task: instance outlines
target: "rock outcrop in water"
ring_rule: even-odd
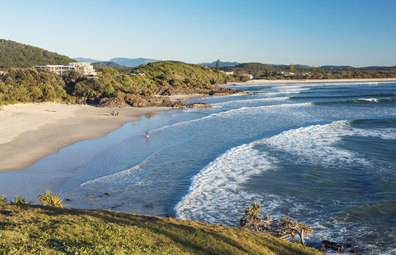
[[[187,105],[181,101],[171,101],[169,97],[165,96],[186,95],[195,95],[216,96],[220,96],[238,94],[248,94],[245,92],[240,90],[236,90],[227,88],[213,88],[209,89],[201,88],[187,88],[176,90],[168,88],[164,88],[157,94],[162,96],[160,97],[140,96],[136,95],[128,94],[122,97],[101,98],[97,106],[100,107],[116,108],[137,107],[171,107],[175,109],[182,109],[187,107],[192,108],[203,108],[212,107],[211,105],[202,103],[198,103]],[[81,104],[87,103],[87,100],[80,99],[79,102]]]
[[[191,103],[193,104],[188,104],[187,107],[190,108],[207,108],[212,107],[212,105],[204,103]]]
[[[177,109],[182,108],[186,108],[186,104],[180,101],[172,101],[167,97],[141,97],[132,95],[128,95],[123,97],[102,98],[97,105],[97,107],[119,108],[134,107],[171,107]]]

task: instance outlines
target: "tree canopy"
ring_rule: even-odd
[[[146,65],[142,65],[136,68],[125,70],[121,70],[108,67],[94,67],[99,73],[97,79],[91,79],[75,71],[71,71],[67,76],[60,77],[46,69],[35,70],[35,69],[12,68],[4,75],[0,77],[0,104],[23,102],[38,102],[59,100],[60,101],[70,100],[75,101],[80,98],[85,97],[95,100],[105,97],[112,97],[130,94],[141,96],[151,96],[159,93],[162,89],[169,88],[173,89],[188,88],[209,88],[213,85],[224,83],[233,80],[233,77],[221,72],[216,72],[211,69],[198,65],[193,65],[181,63],[161,62],[157,62]]]
[[[0,69],[4,70],[8,70],[10,68],[30,68],[34,66],[47,65],[66,65],[71,62],[76,62],[76,61],[68,57],[36,47],[19,43],[12,41],[8,40],[0,39]]]

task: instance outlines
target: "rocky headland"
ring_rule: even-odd
[[[172,101],[169,96],[221,96],[237,94],[247,94],[244,91],[226,88],[220,87],[222,88],[188,88],[178,89],[164,88],[158,91],[157,96],[142,96],[130,94],[127,94],[123,96],[115,97],[107,97],[99,99],[86,98],[82,98],[75,103],[80,104],[92,104],[98,107],[115,108],[140,107],[171,107],[175,109],[190,108],[202,108],[211,107],[210,105],[201,103],[196,103],[188,105],[181,101]]]

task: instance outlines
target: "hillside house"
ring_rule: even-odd
[[[59,76],[63,76],[67,75],[70,71],[76,71],[84,75],[88,76],[92,76],[97,74],[94,69],[92,65],[90,63],[80,62],[72,62],[74,63],[70,63],[66,66],[60,65],[55,65],[35,66],[34,68],[38,69],[45,68],[43,69],[48,69],[53,72],[54,72]]]
[[[255,78],[254,77],[253,75],[249,74],[241,74],[241,76],[246,76],[250,78],[251,79]]]

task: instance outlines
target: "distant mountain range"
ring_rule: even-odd
[[[220,67],[227,66],[235,66],[241,63],[235,62],[224,62],[220,61],[220,65],[219,65]],[[215,67],[216,65],[216,61],[214,61],[210,63],[200,63],[197,65],[208,66]]]
[[[87,58],[79,57],[74,59],[80,62],[99,63],[106,63],[113,62],[121,66],[128,67],[136,67],[143,64],[147,64],[151,62],[159,62],[163,60],[159,60],[144,58],[113,58],[107,61],[104,61]]]
[[[158,62],[163,61],[165,60],[160,60],[144,58],[113,58],[107,61],[106,61],[97,60],[89,58],[79,57],[74,59],[80,62],[97,63],[106,63],[113,62],[122,66],[127,67],[136,67],[143,64],[143,65],[147,64],[151,62]],[[234,66],[239,64],[241,63],[235,62],[220,62],[220,67],[223,66]],[[214,61],[210,63],[199,63],[198,65],[215,67],[216,63],[216,61]],[[168,61],[171,62],[178,62],[182,63],[184,62],[176,61]]]
[[[128,67],[120,65],[114,62],[106,62],[102,61],[100,62],[96,62],[90,63],[94,66],[99,67],[111,67],[115,69],[125,69]]]
[[[96,60],[88,58],[79,57],[74,59],[80,62],[84,62],[95,63],[96,66],[102,65],[103,66],[110,66],[117,69],[121,68],[130,67],[136,67],[140,65],[145,65],[151,62],[159,62],[164,60],[149,59],[147,58],[113,58],[107,61]],[[358,68],[350,66],[342,65],[344,66],[328,65],[324,65],[320,67],[323,69],[344,70],[352,69],[375,70],[395,70],[396,67],[375,66],[363,67]],[[236,62],[224,62],[220,61],[220,67],[228,67],[240,65],[242,63]],[[206,66],[215,67],[216,61],[211,62],[199,63],[198,65]],[[300,64],[296,64],[297,67],[300,67],[310,69],[312,66]],[[291,64],[264,64],[270,66],[288,66]],[[169,61],[172,62],[181,62],[179,61]],[[96,64],[100,62],[102,64]],[[114,64],[109,63],[113,62]]]

